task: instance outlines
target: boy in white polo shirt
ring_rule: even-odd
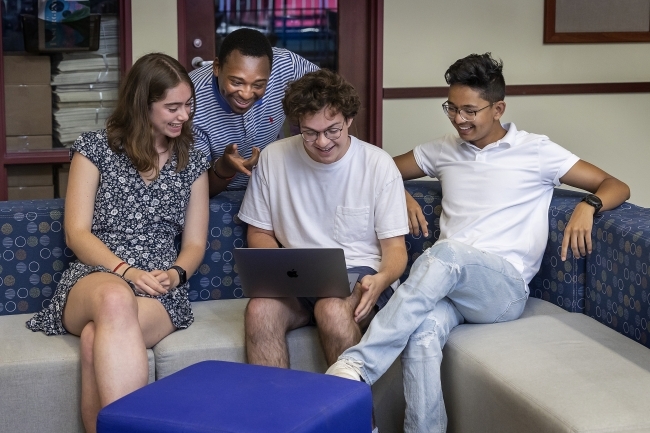
[[[359,341],[362,330],[377,309],[386,304],[405,268],[407,259],[404,236],[408,231],[406,206],[401,175],[391,157],[384,151],[349,135],[348,129],[360,106],[359,98],[353,87],[337,74],[326,70],[319,70],[305,75],[288,86],[282,104],[288,119],[300,127],[301,134],[275,142],[262,151],[246,192],[239,215],[240,219],[249,224],[247,236],[249,247],[326,248],[343,248],[348,270],[363,276],[348,298],[307,299],[303,298],[254,298],[250,300],[245,313],[246,352],[249,363],[283,367],[290,366],[285,336],[287,331],[316,322],[328,365],[334,362],[343,351]]]
[[[564,183],[592,192],[575,209],[565,230],[561,256],[564,261],[569,247],[577,257],[591,252],[591,231],[594,214],[601,210],[614,208],[629,198],[629,188],[625,184],[552,142],[547,137],[518,130],[513,123],[501,125],[500,119],[505,110],[505,83],[502,73],[502,64],[488,54],[473,54],[454,63],[444,76],[450,87],[443,109],[459,135],[449,135],[422,145],[394,159],[404,179],[418,178],[426,175],[439,178],[443,192],[439,240],[421,255],[412,266],[409,277],[373,321],[360,343],[344,352],[328,373],[373,384],[401,353],[407,406],[404,433],[446,431],[447,421],[440,382],[440,368],[443,347],[451,330],[460,323],[494,323],[517,319],[522,313],[529,294],[528,284],[540,267],[548,236],[548,210],[554,187]],[[409,210],[409,225],[413,233],[428,232],[421,210],[411,197],[407,197]]]

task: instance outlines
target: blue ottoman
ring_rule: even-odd
[[[205,361],[191,366],[142,388],[103,408],[99,414],[97,428],[98,433],[142,433],[146,432],[221,433],[371,433],[372,400],[370,387],[364,383],[321,374],[219,361]]]

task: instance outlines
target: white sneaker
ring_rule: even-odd
[[[361,374],[360,370],[363,365],[362,361],[347,359],[340,359],[330,366],[326,372],[326,374],[340,377],[348,379],[357,381],[361,381]]]

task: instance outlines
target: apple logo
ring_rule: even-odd
[[[298,274],[296,270],[294,269],[291,270],[287,272],[288,277],[293,278],[297,278],[298,276]]]

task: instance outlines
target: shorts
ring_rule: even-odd
[[[297,297],[299,303],[310,313],[310,318],[307,325],[311,326],[315,326],[316,322],[314,314],[314,308],[317,301],[324,298],[314,297]],[[389,285],[379,296],[373,309],[374,309],[375,313],[381,310],[387,303],[393,294],[395,290]],[[363,266],[349,268],[347,270],[348,273],[355,273],[359,274],[358,281],[360,281],[365,275],[373,275],[378,272],[371,267]]]

